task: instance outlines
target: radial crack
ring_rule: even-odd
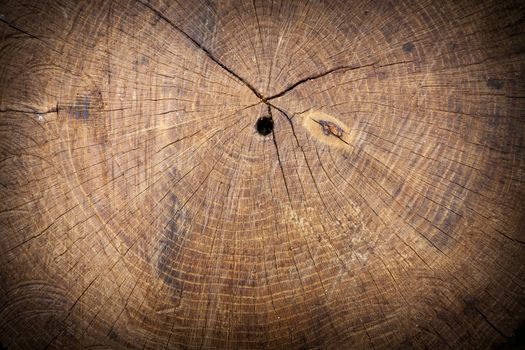
[[[292,203],[290,194],[283,167],[281,160],[277,142],[276,140],[275,133],[276,132],[272,132],[273,142],[276,149],[276,153],[277,155],[278,161],[281,171],[283,177],[284,183],[289,201]],[[269,104],[268,105],[268,113],[273,120],[273,116],[271,112],[271,108]]]
[[[348,65],[336,67],[324,72],[304,78],[289,86],[279,93],[278,93],[267,98],[266,100],[269,100],[281,97],[298,86],[309,81],[317,79],[336,72],[345,71],[355,70],[368,67],[374,66],[377,62],[366,65],[358,66]]]
[[[6,20],[2,18],[0,18],[0,22],[2,22],[6,24],[9,27],[32,38],[36,39],[40,41],[44,42],[42,39],[37,36],[30,33],[12,24]]]
[[[184,36],[202,51],[214,62],[245,85],[247,87],[259,98],[264,101],[266,100],[262,94],[252,85],[245,79],[240,76],[215,57],[209,50],[189,35],[159,11],[147,3],[142,0],[135,0],[140,3],[149,9],[153,12],[160,18],[170,25],[174,29],[180,33]]]

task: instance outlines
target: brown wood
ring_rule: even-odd
[[[525,3],[521,1],[287,1],[7,0],[0,3],[0,221],[0,343],[9,349],[69,348],[208,349],[362,349],[483,349],[517,341],[514,334],[525,317],[525,35]]]

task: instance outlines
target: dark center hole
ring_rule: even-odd
[[[271,133],[273,129],[274,125],[274,123],[271,117],[267,116],[258,119],[256,123],[256,129],[258,133],[264,136],[265,136]]]

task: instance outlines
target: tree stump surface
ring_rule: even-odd
[[[0,343],[8,349],[78,348],[197,349],[476,349],[493,348],[512,342],[525,317],[525,3],[518,1],[183,1],[132,0],[104,1],[53,1],[7,0],[0,5]]]

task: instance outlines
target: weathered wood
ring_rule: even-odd
[[[525,101],[525,3],[518,1],[184,1],[53,1],[9,0],[0,4],[0,343],[10,349],[67,348],[180,348],[391,349],[492,348],[508,341],[525,317]]]

